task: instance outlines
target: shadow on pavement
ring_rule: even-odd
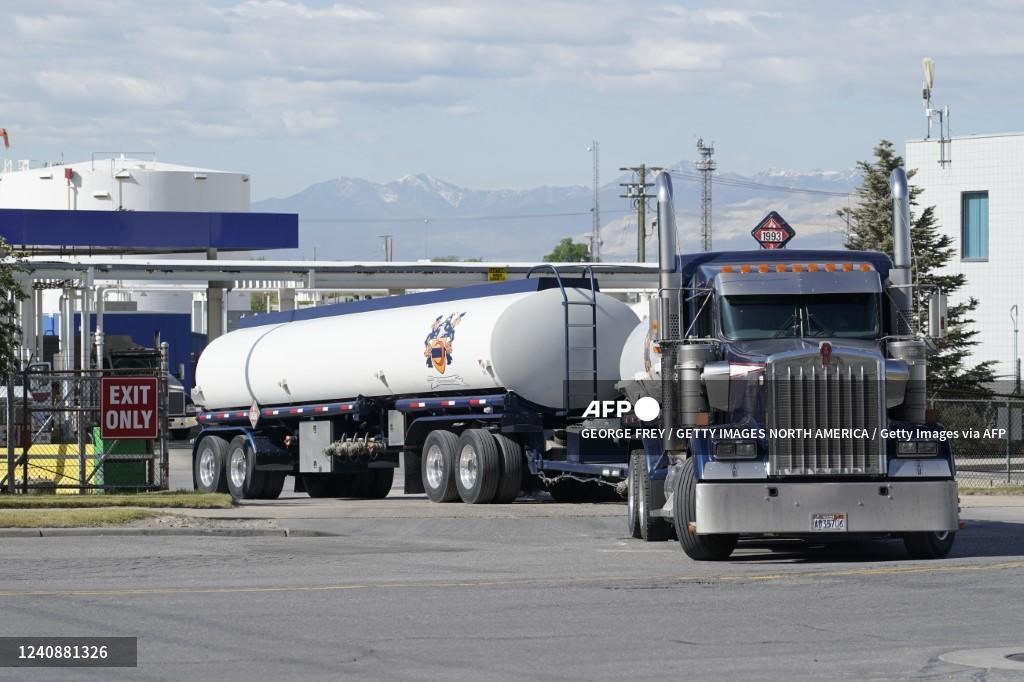
[[[802,539],[798,540],[759,540],[741,541],[730,562],[795,563],[810,564],[817,563],[845,563],[891,561],[921,561],[909,558],[900,539],[867,540],[861,539],[823,543]],[[1002,557],[1024,557],[1024,523],[982,520],[969,522],[968,526],[959,532],[949,558]]]

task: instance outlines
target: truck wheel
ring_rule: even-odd
[[[637,484],[637,516],[640,535],[643,540],[650,542],[668,540],[672,534],[672,528],[666,519],[652,516],[651,511],[653,506],[660,506],[664,504],[663,489],[656,491],[654,481],[652,481],[646,460],[646,454],[641,452],[637,460],[638,465],[635,480]]]
[[[459,499],[459,493],[455,483],[457,436],[449,431],[435,430],[428,435],[424,442],[421,460],[421,476],[424,488],[430,500],[434,502],[451,502]]]
[[[306,493],[312,498],[324,498],[338,496],[339,480],[336,475],[327,473],[301,473],[302,480]]]
[[[636,479],[641,463],[638,458],[644,454],[640,451],[634,451],[630,456],[629,468],[627,478],[627,503],[626,507],[627,515],[627,529],[631,538],[642,538],[639,523],[639,518],[637,512],[637,497],[638,485]]]
[[[264,472],[264,483],[263,488],[260,494],[260,499],[265,499],[269,500],[278,499],[283,488],[286,475],[285,473],[269,472]]]
[[[464,502],[470,504],[486,504],[494,499],[501,476],[501,457],[497,443],[491,433],[483,429],[468,429],[461,434],[457,446],[457,462],[456,483],[459,495]]]
[[[500,450],[502,463],[500,479],[493,503],[505,504],[514,502],[522,489],[523,467],[523,449],[517,441],[501,434],[494,434],[493,436]]]
[[[200,442],[193,460],[193,477],[194,487],[197,491],[207,493],[216,492],[221,493],[228,492],[225,463],[228,444],[224,439],[218,436],[207,436]]]
[[[920,532],[916,533],[908,533],[903,536],[904,546],[912,559],[928,560],[937,559],[946,557],[950,552],[955,540],[956,532]]]
[[[682,470],[677,478],[673,502],[673,516],[677,537],[685,553],[691,558],[697,560],[723,560],[728,558],[734,549],[738,538],[736,534],[700,535],[690,532],[690,524],[696,522],[696,479],[694,457],[689,457],[682,465]]]
[[[384,499],[389,493],[393,485],[394,471],[393,467],[384,469],[371,469],[353,475],[352,483],[349,493],[352,497],[363,499]]]
[[[247,437],[242,434],[232,439],[228,447],[227,460],[227,476],[229,492],[236,499],[258,499],[262,492],[265,478],[263,472],[255,470],[255,456]]]

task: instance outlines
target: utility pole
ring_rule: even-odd
[[[380,235],[379,237],[383,240],[384,257],[385,262],[393,262],[393,235]]]
[[[637,263],[643,263],[646,259],[646,201],[655,196],[647,193],[647,189],[654,185],[645,181],[648,172],[654,173],[664,169],[657,167],[651,167],[641,164],[640,166],[628,167],[621,167],[619,171],[631,171],[635,176],[635,181],[628,183],[620,183],[620,186],[625,187],[625,193],[619,197],[632,200],[633,204],[637,211]]]
[[[712,250],[712,172],[717,168],[712,158],[714,151],[713,143],[705,145],[703,138],[698,138],[697,149],[701,159],[695,163],[696,170],[700,171],[702,175],[702,194],[701,198],[702,216],[702,250],[707,252]]]
[[[599,143],[595,140],[588,149],[593,154],[593,205],[591,210],[593,219],[591,240],[591,262],[600,262],[600,250],[601,246],[600,231],[599,182]]]

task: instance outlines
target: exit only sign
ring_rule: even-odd
[[[106,377],[101,380],[101,436],[104,440],[125,439],[156,439],[158,434],[157,424],[158,382],[157,377]]]

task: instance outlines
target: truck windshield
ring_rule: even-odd
[[[722,297],[720,305],[722,330],[727,338],[736,340],[805,337],[860,338],[867,339],[876,338],[878,331],[878,296],[869,292],[794,296],[770,296],[748,295]]]

